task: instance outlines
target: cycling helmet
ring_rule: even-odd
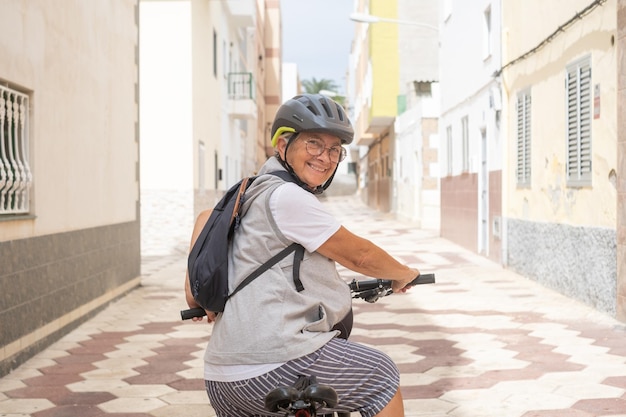
[[[278,109],[273,123],[271,132],[272,138],[272,146],[275,147],[279,136],[286,132],[292,132],[297,133],[307,131],[313,131],[331,134],[340,138],[342,144],[349,144],[353,141],[354,131],[350,122],[342,106],[333,100],[321,94],[303,94],[294,97],[286,102]]]

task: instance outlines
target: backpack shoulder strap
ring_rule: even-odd
[[[231,187],[215,206],[197,238],[190,252],[188,260],[188,265],[189,271],[192,271],[193,264],[201,251],[208,234],[210,233],[216,220],[220,213],[227,209],[229,202],[232,198],[236,198],[230,220],[230,233],[232,233],[234,221],[236,227],[240,219],[240,213],[245,191],[256,177],[245,177],[238,183]]]
[[[253,281],[255,279],[265,272],[272,266],[284,258],[292,252],[296,252],[293,269],[294,273],[294,282],[296,285],[297,292],[304,290],[304,288],[299,277],[299,266],[300,262],[303,258],[304,251],[304,247],[297,243],[293,243],[282,250],[267,261],[244,279],[231,294],[228,295],[227,300]]]
[[[276,176],[282,179],[283,181],[288,182],[296,183],[297,185],[297,181],[293,176],[293,175],[288,172],[284,170],[279,170],[277,171],[273,171],[268,173],[268,174]]]
[[[293,276],[293,280],[297,291],[300,292],[305,290],[300,278],[300,264],[304,257],[304,252],[305,250],[303,246],[295,242],[285,248],[268,260],[243,280],[227,298],[230,298],[257,278],[278,262],[294,251]],[[282,178],[283,181],[297,183],[293,177],[289,172],[280,170],[267,173]],[[245,193],[245,188],[242,189]]]
[[[256,177],[244,177],[241,181],[237,194],[230,222],[231,227],[231,231],[237,228],[241,219],[241,209],[243,204],[245,200],[245,192],[250,185]],[[234,222],[234,228],[232,227]]]

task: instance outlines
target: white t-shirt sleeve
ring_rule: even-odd
[[[308,252],[314,252],[335,233],[339,230],[341,224],[325,210],[321,202],[312,194],[304,190],[294,183],[287,183],[278,187],[272,194],[270,198],[270,209],[278,227],[285,237],[302,245]]]

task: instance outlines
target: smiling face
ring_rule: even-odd
[[[329,148],[336,147],[341,147],[341,142],[339,138],[329,134],[313,132],[301,132],[289,146],[286,157],[286,162],[291,166],[298,178],[312,188],[322,185],[331,177],[337,166],[338,162],[332,162],[329,153]],[[325,148],[321,154],[316,156],[312,155],[307,149],[307,141],[322,144]],[[277,150],[281,158],[285,161],[285,153],[287,146],[287,139],[281,138],[277,145]]]

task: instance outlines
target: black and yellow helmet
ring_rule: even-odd
[[[278,109],[273,123],[271,132],[272,138],[272,146],[275,147],[279,136],[286,132],[292,132],[297,133],[306,131],[327,133],[339,137],[343,144],[350,144],[354,136],[354,131],[345,111],[341,105],[328,97],[320,94],[303,94],[294,97],[286,102]]]

